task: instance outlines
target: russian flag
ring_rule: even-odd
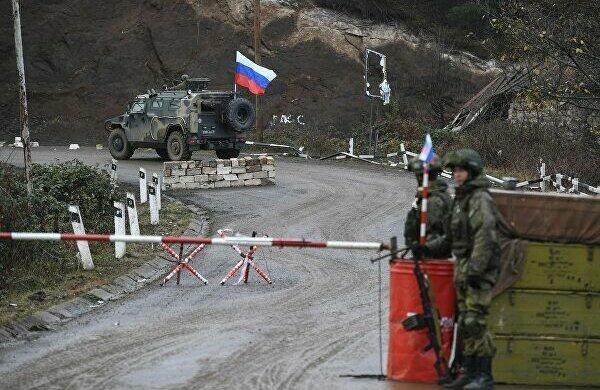
[[[256,95],[261,95],[265,93],[265,89],[276,76],[275,72],[256,64],[239,52],[236,52],[236,63],[235,84],[248,88],[250,92]]]
[[[425,142],[423,147],[419,156],[419,160],[425,162],[423,163],[427,163],[431,162],[434,156],[434,150],[432,140],[430,134],[428,133],[425,138]]]

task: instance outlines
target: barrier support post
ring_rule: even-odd
[[[139,182],[140,202],[141,204],[145,203],[148,201],[147,190],[147,186],[146,171],[144,168],[140,168],[139,171]]]
[[[77,245],[80,256],[80,260],[82,263],[84,269],[89,270],[93,269],[94,266],[90,250],[88,241],[76,241]],[[73,230],[75,234],[85,234],[85,230],[80,211],[79,207],[76,205],[69,205],[68,210],[69,210],[70,218],[72,224]]]
[[[124,217],[125,211],[124,204],[120,202],[114,202],[114,215],[115,235],[125,235],[125,222]],[[126,250],[126,242],[119,241],[115,243],[115,258],[120,259],[124,257]]]
[[[133,193],[126,193],[127,203],[127,211],[129,224],[130,234],[135,236],[139,236],[140,232],[138,216],[135,197]]]

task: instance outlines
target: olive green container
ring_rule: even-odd
[[[593,386],[600,386],[600,340],[593,340],[552,337],[504,336],[499,335],[495,337],[497,348],[497,353],[494,359],[493,371],[495,382],[502,383],[536,385]]]
[[[494,298],[490,309],[489,324],[492,331],[499,334],[550,335],[578,338],[600,338],[600,293],[591,293],[556,291],[510,289]]]
[[[571,244],[545,243],[539,242],[529,242],[527,252],[527,260],[521,277],[512,287],[516,288],[558,290],[600,292],[600,247]]]

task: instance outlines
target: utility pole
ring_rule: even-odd
[[[27,102],[23,53],[21,31],[19,0],[12,0],[13,15],[14,21],[14,32],[16,59],[17,63],[19,84],[20,105],[21,113],[20,119],[21,127],[21,136],[23,145],[25,172],[28,196],[32,194],[31,165],[31,153],[29,131],[29,124],[27,106]]]
[[[254,41],[255,61],[256,65],[261,63],[261,29],[260,12],[260,0],[254,0]],[[263,131],[260,120],[259,111],[259,95],[255,95],[256,121],[256,128],[258,141],[261,142],[263,141]]]

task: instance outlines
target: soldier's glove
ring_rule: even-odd
[[[424,245],[418,244],[414,244],[410,246],[410,249],[413,255],[413,258],[418,259],[422,259],[429,253],[428,248]]]

